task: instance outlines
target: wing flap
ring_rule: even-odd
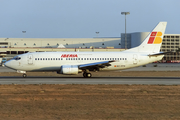
[[[110,63],[115,61],[101,61],[103,62],[98,62],[85,64],[79,65],[79,69],[90,69],[96,67],[100,68],[104,68],[106,66],[111,66],[111,64]]]

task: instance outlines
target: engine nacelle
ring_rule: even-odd
[[[65,65],[61,66],[61,67],[60,71],[57,71],[58,74],[73,75],[79,74],[78,73],[79,71],[78,66],[74,65]]]

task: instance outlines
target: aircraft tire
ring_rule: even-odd
[[[92,75],[93,74],[84,72],[83,75],[83,77],[88,78],[92,77]]]
[[[83,75],[83,77],[87,78],[85,77],[87,77],[86,74],[88,73],[84,72]]]
[[[90,73],[86,73],[86,77],[90,78],[91,76],[92,78],[92,74]]]
[[[25,74],[23,74],[23,78],[26,78],[28,76]]]

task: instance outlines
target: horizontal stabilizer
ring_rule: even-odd
[[[161,53],[150,54],[147,56],[155,56],[164,55],[169,53],[173,53],[171,52],[159,52]]]

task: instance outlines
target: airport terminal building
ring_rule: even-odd
[[[21,54],[29,52],[33,52],[52,51],[76,51],[77,48],[79,52],[80,51],[121,51],[125,50],[125,48],[129,49],[137,46],[146,38],[149,33],[150,32],[137,32],[133,33],[127,33],[127,42],[125,45],[125,35],[123,32],[121,35],[121,39],[120,37],[102,38],[0,38],[0,51],[1,53],[14,54],[14,55]],[[173,53],[168,54],[163,58],[163,62],[168,62],[166,61],[175,62],[179,62],[180,60],[180,34],[165,34],[163,40],[161,48],[161,51],[166,52],[172,51],[171,52]]]
[[[3,47],[10,48],[30,48],[28,47],[35,48],[93,48],[109,48],[107,47],[116,48],[121,48],[120,43],[120,37],[115,37],[117,38],[0,38],[0,47],[3,48]]]

